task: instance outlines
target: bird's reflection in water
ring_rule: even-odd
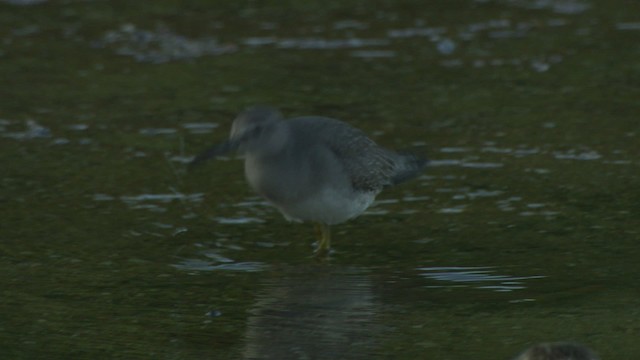
[[[374,354],[378,331],[376,316],[379,306],[373,294],[372,282],[366,271],[352,268],[344,268],[323,264],[311,266],[288,268],[281,274],[277,274],[264,284],[264,289],[251,312],[248,322],[244,359],[368,359]]]

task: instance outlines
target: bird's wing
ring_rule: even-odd
[[[379,146],[361,131],[341,121],[323,117],[300,117],[291,120],[309,136],[313,136],[314,141],[318,141],[326,145],[336,155],[350,179],[355,190],[364,191],[380,191],[383,187],[394,184],[393,178],[396,174],[396,164],[398,155]]]

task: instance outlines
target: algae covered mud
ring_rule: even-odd
[[[627,359],[640,354],[638,317],[640,154],[638,118],[640,111],[640,3],[625,1],[408,1],[181,1],[0,1],[0,180],[0,351],[8,359],[129,358],[210,359],[374,359],[509,359],[536,342],[575,341],[589,346],[604,359]],[[188,174],[184,165],[204,146],[226,138],[232,118],[242,108],[255,103],[275,105],[289,115],[325,115],[347,121],[390,149],[423,149],[431,159],[430,168],[418,179],[383,194],[361,218],[335,227],[334,253],[328,263],[316,263],[311,257],[314,236],[310,226],[289,223],[247,188],[239,161],[217,161]]]

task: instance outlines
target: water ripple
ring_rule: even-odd
[[[263,271],[269,267],[265,264],[260,262],[227,262],[220,264],[210,261],[195,259],[185,259],[179,263],[171,265],[173,267],[180,270],[191,271],[227,271],[250,272],[256,272]]]
[[[140,62],[165,63],[170,61],[190,59],[205,56],[219,55],[234,52],[238,48],[234,45],[219,44],[216,39],[208,38],[193,39],[179,35],[164,27],[158,27],[154,31],[139,29],[134,24],[124,24],[118,29],[106,32],[100,40],[96,41],[95,45],[99,47],[109,47],[114,48],[117,54],[132,57]]]
[[[546,278],[540,275],[524,276],[501,275],[496,273],[495,267],[422,267],[417,269],[424,278],[438,282],[438,285],[428,285],[427,287],[433,288],[454,287],[470,287],[480,289],[485,289],[500,292],[509,292],[526,288],[523,280]]]

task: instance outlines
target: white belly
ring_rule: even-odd
[[[245,171],[247,179],[252,188],[280,210],[288,220],[318,222],[330,225],[346,221],[361,214],[371,205],[379,191],[363,192],[353,190],[350,177],[340,168],[327,163],[334,159],[328,156],[317,158],[313,161],[289,161],[278,159],[278,161],[267,161],[261,158],[254,157],[250,154],[245,159]],[[315,168],[310,167],[310,163],[314,164]]]
[[[323,223],[331,225],[343,222],[360,215],[372,204],[377,194],[373,192],[365,192],[351,193],[345,196],[345,192],[335,191],[332,189],[326,189],[315,195],[294,203],[288,204],[274,204],[283,214],[288,220],[299,221],[310,221]]]

